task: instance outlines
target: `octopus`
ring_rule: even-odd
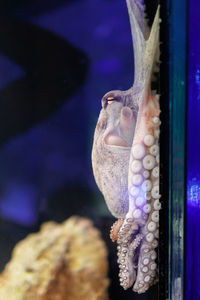
[[[104,197],[110,211],[117,219],[111,228],[110,235],[113,242],[117,242],[119,273],[120,284],[125,290],[132,287],[134,292],[143,293],[158,281],[157,251],[159,235],[159,212],[161,208],[159,188],[159,150],[160,118],[159,95],[150,88],[155,69],[158,64],[160,19],[158,6],[151,30],[146,30],[144,11],[144,6],[141,0],[126,0],[130,19],[133,43],[135,72],[133,85],[127,91],[114,90],[105,94],[101,101],[102,106],[95,130],[92,152],[92,163],[94,176],[97,184]]]

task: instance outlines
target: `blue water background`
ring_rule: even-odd
[[[70,98],[63,101],[63,105],[46,119],[31,127],[27,130],[11,138],[0,146],[0,215],[4,218],[23,225],[32,226],[37,223],[40,212],[48,212],[48,197],[69,185],[83,186],[83,188],[93,192],[101,197],[93,178],[90,158],[93,134],[100,107],[100,101],[104,93],[112,89],[128,89],[133,82],[133,56],[129,20],[125,1],[85,0],[83,1],[36,1],[21,5],[10,12],[10,17],[16,20],[23,21],[49,31],[65,41],[69,42],[76,48],[81,50],[89,60],[89,68],[84,83]],[[0,53],[0,89],[4,88],[9,84],[27,75],[22,66],[18,65],[7,56]],[[102,197],[99,204],[101,208],[99,213],[109,214]],[[70,204],[70,198],[66,197],[66,206]],[[40,44],[34,46],[40,51]]]

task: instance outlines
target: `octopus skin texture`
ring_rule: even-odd
[[[93,173],[97,184],[104,197],[110,211],[117,220],[113,225],[110,232],[110,236],[113,242],[117,241],[119,272],[120,285],[125,289],[132,287],[135,292],[140,293],[146,292],[150,286],[156,283],[158,279],[158,269],[156,260],[157,256],[156,249],[158,245],[159,231],[159,211],[161,207],[159,189],[159,149],[160,119],[159,96],[155,91],[151,91],[151,82],[157,60],[157,54],[159,50],[159,5],[156,13],[152,27],[148,34],[145,29],[144,7],[141,0],[127,0],[133,41],[135,73],[133,86],[126,91],[111,91],[105,94],[101,101],[102,107],[95,130],[92,154]]]

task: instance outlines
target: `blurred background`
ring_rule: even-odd
[[[50,220],[61,222],[73,215],[79,215],[89,217],[101,231],[109,249],[110,274],[111,284],[109,289],[110,299],[156,299],[157,291],[156,287],[151,288],[150,292],[145,295],[138,296],[131,291],[123,292],[118,283],[118,270],[116,264],[116,246],[109,241],[109,233],[110,227],[114,221],[94,181],[91,165],[91,151],[95,126],[101,106],[100,100],[105,93],[113,89],[127,89],[132,85],[134,73],[134,65],[131,34],[126,2],[121,0],[17,0],[1,0],[0,7],[0,147],[0,243],[1,253],[0,266],[2,270],[10,258],[11,252],[16,243],[30,233],[39,230],[41,223]],[[156,2],[151,5],[150,18],[155,14]]]

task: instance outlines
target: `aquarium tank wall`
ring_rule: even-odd
[[[159,281],[144,293],[139,294],[130,289],[125,290],[119,285],[117,257],[117,243],[112,243],[109,236],[111,227],[116,220],[111,214],[95,181],[92,168],[91,157],[94,132],[101,107],[101,99],[106,92],[113,90],[127,90],[132,86],[134,77],[134,63],[133,46],[127,6],[125,0],[31,0],[7,1],[3,0],[0,4],[0,115],[0,245],[1,251],[0,298],[15,300],[23,293],[30,292],[26,297],[38,299],[63,299],[61,295],[69,295],[64,299],[86,299],[84,295],[94,300],[98,293],[102,299],[146,299],[187,300],[200,299],[199,281],[200,273],[199,237],[200,165],[198,152],[199,146],[199,89],[200,79],[199,56],[199,41],[200,27],[198,19],[199,4],[197,0],[159,0],[145,1],[148,27],[152,26],[158,5],[161,4],[160,13],[160,70],[150,88],[160,94],[161,121],[160,142],[160,188],[162,209],[160,211],[160,230],[157,261],[159,273]],[[38,279],[36,269],[40,270],[50,256],[53,268],[45,273],[54,277],[54,283],[45,295],[46,298],[40,298],[45,289],[39,290],[38,286],[45,286],[43,279]],[[27,281],[27,291],[21,289],[9,278],[19,278],[21,287]],[[24,251],[30,251],[34,265],[30,266],[26,255],[17,256]],[[56,283],[71,277],[70,288]],[[33,277],[37,287],[31,290]],[[13,282],[13,287],[7,286],[8,282]],[[67,268],[72,265],[72,274]],[[75,296],[79,288],[81,295]],[[64,257],[63,264],[58,264]]]

